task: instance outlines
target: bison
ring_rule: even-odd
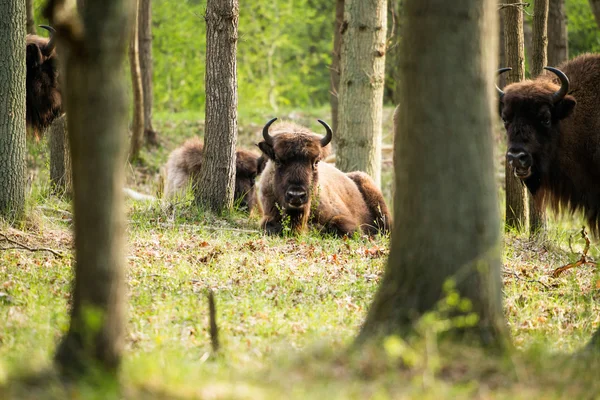
[[[512,166],[515,176],[523,181],[540,207],[548,203],[556,212],[564,208],[572,212],[582,210],[591,229],[598,235],[600,223],[600,55],[584,54],[564,63],[558,68],[544,67],[555,75],[541,76],[534,80],[527,80],[506,86],[504,91],[498,88],[501,115],[507,134],[507,147],[506,160]],[[510,69],[503,68],[500,73]]]
[[[62,99],[59,82],[58,63],[55,48],[55,31],[51,26],[39,25],[50,32],[50,39],[30,34],[26,36],[26,120],[28,128],[37,136],[43,132],[62,112]]]
[[[305,231],[309,222],[328,232],[342,236],[349,235],[359,231],[370,235],[388,231],[391,221],[390,214],[382,194],[368,175],[362,172],[343,173],[331,164],[320,162],[329,151],[328,146],[332,138],[332,130],[325,121],[317,120],[326,128],[326,136],[322,137],[301,126],[291,123],[279,123],[273,127],[273,134],[269,133],[270,127],[277,118],[273,118],[265,125],[262,132],[264,140],[257,145],[268,160],[259,182],[259,197],[264,213],[260,226],[269,233],[281,233],[284,229],[284,219],[288,220],[291,231],[297,233]]]
[[[182,192],[187,188],[189,184],[195,185],[202,164],[203,154],[203,144],[199,138],[192,138],[176,149],[170,155],[166,167],[166,180],[164,194],[166,198],[175,196],[177,194]],[[251,151],[241,149],[236,150],[236,172],[234,198],[240,207],[252,211],[256,205],[256,196],[255,183],[257,175],[260,171],[259,156]]]

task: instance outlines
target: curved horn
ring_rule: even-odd
[[[567,94],[569,90],[569,80],[563,72],[556,68],[546,66],[545,69],[557,75],[561,82],[561,86],[559,90],[552,95],[552,100],[553,104],[555,104],[564,98]]]
[[[272,123],[278,119],[276,118],[274,118],[267,122],[267,123],[264,127],[262,133],[263,133],[263,137],[266,143],[272,146],[273,144],[273,138],[269,133],[269,128]]]
[[[56,41],[55,36],[56,31],[53,27],[46,25],[39,25],[39,27],[47,30],[50,34],[50,40],[42,51],[45,56],[49,56],[52,52],[54,49],[56,45]]]
[[[513,69],[511,68],[507,67],[509,68],[500,68],[497,72],[497,76],[498,76],[505,72],[510,71]],[[496,88],[500,99],[502,99],[504,95],[505,94],[503,90],[501,90],[496,84]]]
[[[331,127],[325,122],[319,119],[318,122],[325,127],[326,131],[326,136],[321,139],[320,144],[321,142],[321,147],[324,147],[330,143],[332,139],[333,133]]]

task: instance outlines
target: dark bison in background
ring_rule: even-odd
[[[194,185],[198,184],[197,179],[202,164],[203,154],[203,142],[198,138],[192,138],[176,149],[170,155],[166,167],[166,178],[164,194],[165,198],[172,197],[183,192],[190,184]],[[257,204],[255,184],[257,174],[260,173],[259,156],[253,152],[239,148],[236,152],[236,174],[235,183],[234,200],[241,208],[245,208],[252,211]]]
[[[507,133],[507,161],[512,167],[515,175],[523,181],[538,203],[542,205],[547,202],[557,211],[565,208],[571,211],[582,210],[591,229],[598,235],[600,226],[599,214],[600,210],[600,55],[584,54],[564,63],[558,68],[545,67],[554,75],[543,75],[534,80],[528,80],[508,85],[503,91],[499,89],[501,114]]]
[[[327,133],[325,137],[320,137],[306,128],[292,123],[280,123],[273,126],[273,134],[269,133],[270,126],[278,118],[274,118],[267,123],[263,129],[264,140],[257,144],[268,160],[259,182],[259,194],[264,214],[261,227],[270,233],[280,233],[283,229],[283,218],[289,218],[290,227],[293,232],[300,232],[306,229],[309,222],[326,231],[340,235],[349,235],[359,231],[369,234],[388,231],[391,221],[390,214],[381,192],[368,175],[362,172],[353,172],[345,174],[329,163],[319,163],[329,151],[328,145],[332,138],[332,130],[324,121],[318,120],[325,128]]]
[[[26,36],[26,118],[27,126],[37,137],[61,114],[62,106],[62,100],[59,83],[58,64],[55,49],[54,29],[50,26],[39,25],[50,32],[50,39],[30,34]]]

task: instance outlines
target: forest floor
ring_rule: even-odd
[[[127,276],[129,305],[125,351],[119,388],[96,386],[88,383],[61,385],[52,370],[52,355],[57,342],[67,329],[73,241],[70,231],[72,220],[69,203],[50,195],[44,142],[29,145],[30,188],[27,220],[14,228],[0,223],[1,234],[36,251],[15,248],[0,250],[0,399],[125,398],[129,399],[320,398],[508,398],[596,398],[600,393],[599,362],[570,355],[582,348],[600,324],[600,273],[588,264],[552,277],[553,269],[579,259],[585,245],[579,234],[582,224],[578,217],[552,218],[543,239],[530,240],[527,235],[508,231],[503,242],[504,308],[515,350],[501,357],[463,345],[449,345],[437,341],[440,323],[451,317],[438,312],[421,324],[420,334],[407,342],[389,337],[383,349],[348,352],[379,283],[389,249],[389,237],[339,239],[311,233],[298,237],[267,237],[258,231],[258,217],[235,212],[221,219],[187,207],[127,200],[128,231]],[[200,115],[157,115],[156,129],[160,132],[162,148],[145,151],[142,164],[128,167],[128,187],[151,195],[160,192],[160,169],[171,151],[188,137],[203,133]],[[240,114],[240,144],[248,148],[259,140],[262,125],[271,115]],[[221,349],[216,355],[211,352],[206,295],[208,288],[215,292]],[[318,130],[317,117],[329,119],[327,109],[287,115]],[[383,185],[386,197],[391,197],[391,153],[385,157]],[[391,144],[391,109],[386,109],[385,142]],[[588,254],[592,260],[599,258],[598,240],[593,240]],[[501,150],[498,154],[498,183],[502,182]],[[0,237],[0,246],[19,248]],[[501,149],[502,137],[495,138]]]

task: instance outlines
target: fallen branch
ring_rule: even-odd
[[[55,256],[61,258],[66,256],[57,251],[49,248],[33,248],[21,243],[9,238],[4,234],[0,232],[0,240],[4,240],[11,244],[12,244],[16,247],[8,247],[6,248],[0,247],[0,250],[17,249],[21,249],[26,250],[32,252],[46,251],[51,253]]]
[[[570,269],[578,267],[582,265],[588,264],[593,266],[597,266],[597,263],[587,258],[587,254],[589,250],[590,246],[590,241],[585,230],[585,225],[581,231],[581,235],[585,242],[585,246],[581,256],[579,260],[575,262],[567,264],[561,267],[555,269],[552,273],[552,278],[557,278],[561,274],[566,271]],[[569,245],[572,250],[570,241],[569,240]]]
[[[514,271],[505,268],[502,274],[511,276],[518,280],[531,283],[535,283],[539,284],[543,286],[550,291],[551,287],[551,286],[539,280],[535,279],[528,279],[524,278],[518,274]]]

